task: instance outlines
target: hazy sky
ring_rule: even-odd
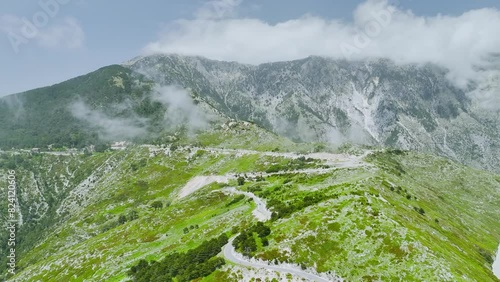
[[[458,82],[472,77],[473,67],[493,50],[500,52],[500,38],[495,38],[500,28],[500,1],[496,0],[402,0],[398,1],[378,0],[357,1],[334,0],[242,0],[203,1],[199,0],[148,0],[144,1],[116,0],[99,1],[95,0],[2,0],[0,6],[0,96],[53,84],[94,70],[107,65],[123,62],[138,55],[154,52],[169,52],[204,55],[211,58],[255,63],[298,58],[310,55],[322,55],[335,57],[386,56],[403,61],[432,61],[457,70],[452,74]],[[369,41],[357,42],[357,36],[369,33]],[[368,25],[375,19],[380,27]],[[384,17],[386,11],[391,11],[390,18]]]

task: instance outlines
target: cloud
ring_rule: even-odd
[[[241,1],[210,1],[214,6],[223,7],[218,14],[216,9],[203,8],[194,19],[183,19],[175,21],[166,28],[158,40],[147,45],[144,50],[144,54],[163,53],[175,53],[185,55],[199,55],[214,59],[254,64],[298,59],[313,55],[324,56],[342,59],[389,58],[398,63],[434,63],[450,69],[448,78],[458,86],[465,87],[473,80],[480,79],[483,69],[498,67],[492,65],[490,60],[500,49],[500,37],[494,36],[500,29],[500,12],[496,9],[484,9],[472,10],[458,16],[439,15],[430,17],[419,16],[408,10],[392,5],[386,0],[368,0],[357,7],[353,14],[353,22],[347,22],[336,19],[327,19],[308,15],[275,24],[270,24],[259,19],[235,18],[234,12]]]
[[[167,109],[164,118],[167,127],[174,127],[180,125],[187,125],[187,128],[191,131],[206,128],[210,119],[207,113],[204,113],[194,102],[188,91],[177,86],[163,86],[155,88],[154,90],[152,99],[161,103]]]
[[[141,117],[130,111],[136,103],[129,100],[116,104],[107,107],[105,111],[93,108],[80,99],[70,104],[69,109],[73,116],[82,121],[84,121],[98,130],[100,138],[107,141],[115,141],[125,139],[131,139],[139,137],[151,136],[160,132],[152,132],[148,131],[148,126],[152,124],[153,119]],[[177,86],[157,86],[152,92],[150,97],[152,101],[161,103],[165,110],[162,127],[164,129],[177,129],[178,126],[185,126],[189,133],[206,128],[212,117],[196,105],[188,91]],[[126,117],[111,116],[107,113],[127,113]]]
[[[97,128],[99,132],[100,138],[109,141],[114,141],[124,139],[128,139],[146,135],[147,132],[146,125],[147,120],[136,116],[127,118],[116,118],[110,117],[103,112],[93,109],[80,100],[71,104],[69,108],[74,117],[87,122],[92,126]],[[125,104],[120,105],[116,105],[114,109],[126,108]]]
[[[487,71],[483,79],[479,82],[477,87],[469,93],[469,96],[474,98],[478,101],[478,105],[483,109],[492,110],[494,111],[499,109],[500,101],[500,73],[492,71]]]
[[[38,25],[38,26],[28,19],[19,17],[12,15],[4,15],[0,17],[0,32],[6,35],[16,53],[20,50],[21,46],[33,41],[40,47],[51,49],[74,49],[83,47],[85,39],[85,34],[81,26],[77,20],[71,17],[67,17],[52,23],[47,20],[45,25]]]
[[[6,103],[6,104],[10,111],[13,119],[20,119],[26,113],[23,101],[19,95],[10,95],[5,97],[1,97],[1,101]]]

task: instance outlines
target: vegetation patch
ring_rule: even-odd
[[[221,236],[204,242],[199,246],[184,253],[173,253],[166,256],[160,261],[153,261],[149,262],[145,260],[140,260],[137,265],[131,267],[129,274],[135,282],[162,282],[177,281],[179,282],[190,281],[197,278],[207,276],[226,263],[224,259],[214,257],[220,252],[222,247],[228,243],[228,238],[226,234],[222,234]]]

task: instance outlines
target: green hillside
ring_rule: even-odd
[[[78,77],[59,84],[5,97],[0,98],[0,148],[21,148],[44,147],[52,144],[56,147],[68,146],[80,148],[92,144],[97,144],[103,141],[99,136],[99,128],[94,124],[78,118],[71,107],[74,103],[79,102],[85,103],[91,110],[103,110],[111,118],[126,118],[134,115],[152,117],[162,110],[159,106],[147,98],[150,93],[152,86],[139,75],[124,67],[117,65],[112,65],[83,76]],[[130,106],[124,109],[117,109],[115,106],[125,102]]]
[[[17,156],[21,213],[26,229],[20,230],[18,273],[12,281],[126,281],[132,278],[130,269],[168,257],[173,260],[179,260],[204,248],[205,241],[225,235],[229,238],[242,233],[249,234],[236,250],[256,258],[277,263],[292,263],[305,270],[326,275],[331,272],[349,281],[498,281],[490,270],[493,256],[500,241],[500,176],[472,169],[441,158],[402,151],[348,149],[350,154],[332,151],[321,144],[297,144],[246,123],[225,124],[196,137],[187,135],[163,146],[132,146],[123,151],[98,153],[92,155],[54,156],[43,154],[33,156],[23,153]],[[262,270],[242,267],[227,260],[222,253],[215,256],[206,254],[217,270],[209,272],[197,281],[240,281],[242,277],[260,277]],[[270,228],[270,234],[262,237],[253,231],[257,220],[253,210],[259,207],[255,200],[237,193],[249,192],[266,203],[273,215],[264,224]],[[184,281],[186,276],[176,276],[176,281]],[[191,268],[184,275],[195,275]],[[8,152],[2,155],[4,159],[11,158]],[[0,269],[5,275],[5,267],[3,262]],[[3,164],[0,173],[7,173]],[[38,207],[39,213],[32,211],[34,206]],[[326,150],[331,153],[311,153]]]

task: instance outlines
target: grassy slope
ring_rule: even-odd
[[[409,154],[400,155],[387,153],[370,157],[374,168],[342,169],[328,175],[316,176],[295,175],[271,177],[261,184],[265,198],[293,202],[316,190],[326,196],[325,200],[272,223],[270,246],[259,251],[258,257],[293,262],[315,267],[320,271],[331,270],[350,280],[391,280],[395,279],[414,280],[496,281],[484,256],[492,255],[500,241],[500,207],[499,203],[500,185],[498,176],[477,171],[434,157]],[[123,153],[125,159],[110,173],[98,183],[89,205],[75,211],[73,217],[37,247],[21,258],[20,265],[24,268],[17,278],[46,281],[119,281],[126,278],[127,269],[141,258],[160,259],[166,252],[187,250],[198,245],[204,240],[228,231],[234,225],[246,225],[253,220],[251,213],[253,203],[245,201],[226,207],[233,197],[209,192],[220,188],[214,184],[180,201],[176,200],[176,193],[192,176],[214,173],[255,171],[282,160],[256,156],[227,156],[205,153],[195,154],[188,161],[189,151],[177,151],[170,158],[162,154],[154,156],[145,148],[137,147]],[[312,145],[298,145],[250,130],[202,135],[197,142],[207,145],[230,148],[298,150],[312,149]],[[120,216],[133,209],[139,212],[139,219],[102,231]],[[172,201],[172,206],[158,211],[152,210],[149,206],[153,200]],[[237,271],[237,267],[218,271],[204,280],[213,281]],[[199,229],[195,229],[186,234],[181,230],[192,225],[199,225]],[[136,172],[130,167],[132,163],[143,163]],[[424,208],[425,214],[421,215],[413,207]],[[147,182],[147,186],[140,184],[139,180]],[[255,184],[247,183],[244,189]],[[101,154],[91,158],[102,158]]]
[[[63,199],[67,198],[78,184],[88,177],[111,157],[118,158],[119,154],[102,154],[93,157],[75,156],[33,155],[25,153],[18,155],[12,155],[8,153],[0,154],[0,174],[6,175],[8,169],[5,163],[15,163],[15,167],[10,167],[16,171],[17,193],[22,220],[22,224],[17,233],[17,240],[23,243],[16,248],[17,254],[22,256],[34,246],[38,241],[49,233],[52,227],[58,224],[66,216],[57,213],[57,207],[62,203]],[[0,189],[0,197],[6,201],[0,201],[0,210],[7,211],[7,197],[5,189]],[[2,240],[2,249],[5,241],[3,237],[8,235],[5,230],[0,230],[0,236]],[[7,187],[6,179],[0,177],[0,187]],[[7,214],[2,212],[2,221]],[[0,269],[2,273],[4,264],[2,263]]]
[[[5,148],[15,147],[20,148],[43,147],[52,144],[59,146],[78,147],[98,143],[97,135],[98,131],[89,124],[78,119],[72,114],[71,105],[78,100],[84,102],[93,109],[107,108],[107,114],[115,115],[113,107],[127,100],[136,108],[142,97],[147,95],[151,87],[147,84],[141,85],[137,81],[143,81],[142,77],[135,74],[128,69],[117,65],[112,65],[82,76],[54,85],[0,98],[0,147]],[[122,117],[133,109],[122,112]]]
[[[296,176],[285,185],[282,178],[270,179],[271,198],[292,199],[301,198],[308,189],[320,189],[330,198],[317,205],[295,213],[292,217],[275,222],[274,242],[269,250],[261,253],[260,257],[267,259],[278,258],[316,267],[321,271],[334,270],[341,276],[353,280],[376,281],[380,279],[384,281],[403,279],[409,281],[497,281],[491,272],[487,256],[492,257],[500,239],[499,233],[500,207],[498,200],[500,185],[498,177],[471,169],[434,157],[409,154],[402,156],[391,154],[380,154],[370,159],[377,165],[376,169],[352,172],[349,177],[343,172],[325,179],[318,178],[319,185],[303,186],[304,181]],[[406,171],[398,176],[394,166]],[[414,207],[423,208],[425,214],[421,215]]]

